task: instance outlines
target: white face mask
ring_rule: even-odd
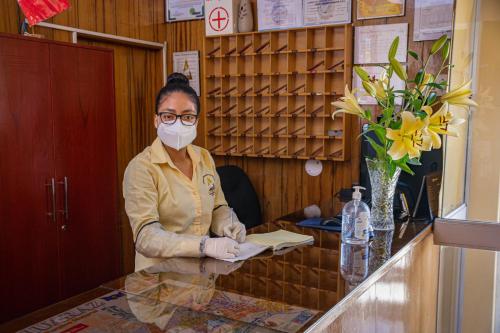
[[[174,149],[179,150],[185,147],[191,143],[196,138],[197,130],[196,125],[190,126],[183,125],[179,118],[173,125],[163,124],[165,123],[160,123],[157,129],[157,134],[163,143],[168,146]]]

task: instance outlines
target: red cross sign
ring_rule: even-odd
[[[209,23],[211,28],[216,31],[220,31],[224,30],[227,26],[229,22],[229,14],[227,10],[225,8],[221,7],[216,7],[210,12],[209,17]]]

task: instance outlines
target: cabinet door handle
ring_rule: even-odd
[[[64,176],[63,181],[59,181],[58,184],[62,184],[64,188],[64,209],[62,212],[66,221],[67,222],[69,218],[69,214],[68,195],[68,177]]]
[[[55,222],[56,222],[56,207],[55,188],[55,179],[51,177],[51,181],[49,183],[45,184],[45,186],[50,187],[51,197],[51,204],[52,212],[48,212],[47,215],[52,217],[52,221]]]

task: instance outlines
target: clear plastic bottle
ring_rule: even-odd
[[[369,264],[369,244],[356,245],[345,243],[341,243],[341,252],[340,256],[341,266],[341,275],[346,281],[349,287],[354,287],[358,285],[366,278],[368,274]]]
[[[358,186],[354,186],[353,200],[349,201],[343,208],[342,213],[342,241],[351,244],[366,244],[369,240],[370,216],[370,210],[367,204],[360,200],[362,196],[360,189],[365,189],[364,187]]]

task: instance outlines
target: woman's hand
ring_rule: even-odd
[[[231,239],[226,237],[220,238],[210,238],[206,239],[203,252],[206,256],[218,259],[227,259],[234,258],[239,255],[239,246],[237,242]]]
[[[246,230],[245,225],[239,222],[232,222],[224,227],[223,230],[223,235],[232,239],[240,243],[244,242],[246,237]]]

